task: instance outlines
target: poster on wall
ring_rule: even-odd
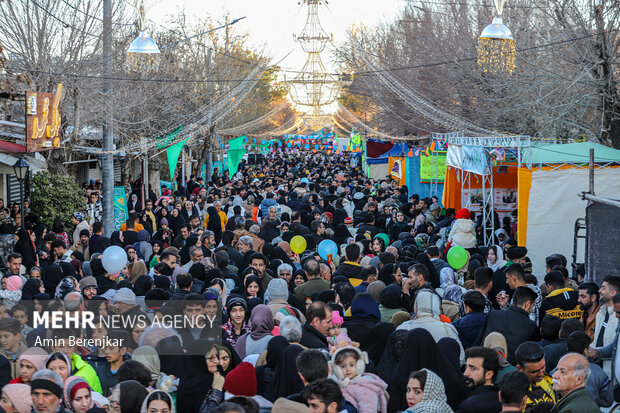
[[[517,208],[517,196],[518,190],[515,188],[494,188],[494,202],[496,210],[509,210],[511,211]]]
[[[465,189],[465,187],[462,191],[462,206],[468,209],[472,212],[480,212],[482,209],[483,200],[483,196],[482,189]]]
[[[438,182],[444,182],[446,174],[447,167],[446,166],[446,154],[442,153],[429,156],[420,156],[420,183],[429,183],[433,177],[433,173],[436,168]],[[435,165],[432,163],[435,162]]]

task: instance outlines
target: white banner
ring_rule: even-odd
[[[483,146],[468,146],[462,145],[462,170],[478,174],[479,175],[486,175],[490,174],[490,170],[489,166],[486,152]]]
[[[461,169],[462,165],[462,155],[461,146],[457,145],[450,145],[447,151],[445,164],[456,168]]]

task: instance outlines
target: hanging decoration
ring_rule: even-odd
[[[492,23],[484,28],[478,40],[478,56],[477,61],[479,66],[483,72],[488,73],[497,74],[501,73],[511,75],[515,69],[516,44],[511,31],[508,27],[503,24],[502,13],[505,0],[494,0],[497,16],[493,18]]]
[[[132,72],[146,72],[158,69],[161,52],[155,41],[151,38],[145,26],[145,19],[144,2],[142,1],[139,8],[140,30],[138,37],[131,43],[126,53],[125,70]]]

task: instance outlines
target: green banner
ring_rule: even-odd
[[[127,206],[124,186],[115,186],[113,194],[114,194],[114,216],[115,230],[119,230],[121,225],[127,221],[128,217],[128,211]]]
[[[178,161],[181,152],[183,147],[189,138],[188,138],[175,144],[171,146],[166,150],[168,161],[170,177],[172,181],[174,174]]]
[[[243,135],[229,141],[229,149],[232,150],[236,150],[241,149],[246,138],[246,137],[247,136]]]
[[[431,181],[432,176],[434,168],[432,163],[435,162],[436,163],[437,177],[438,182],[444,182],[446,174],[446,157],[445,153],[442,154],[427,156],[420,154],[420,180],[423,184]],[[433,161],[433,156],[435,158]]]
[[[239,164],[246,152],[246,149],[231,149],[227,151],[229,177],[232,178],[237,171]]]
[[[163,137],[157,137],[156,140],[157,140],[156,147],[160,150],[165,148],[171,145],[175,140],[182,128],[182,126],[181,126],[177,128],[177,129]]]

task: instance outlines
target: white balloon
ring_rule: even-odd
[[[123,270],[126,265],[128,260],[125,250],[118,246],[110,246],[103,251],[102,258],[102,264],[107,273],[111,274],[118,273]]]

